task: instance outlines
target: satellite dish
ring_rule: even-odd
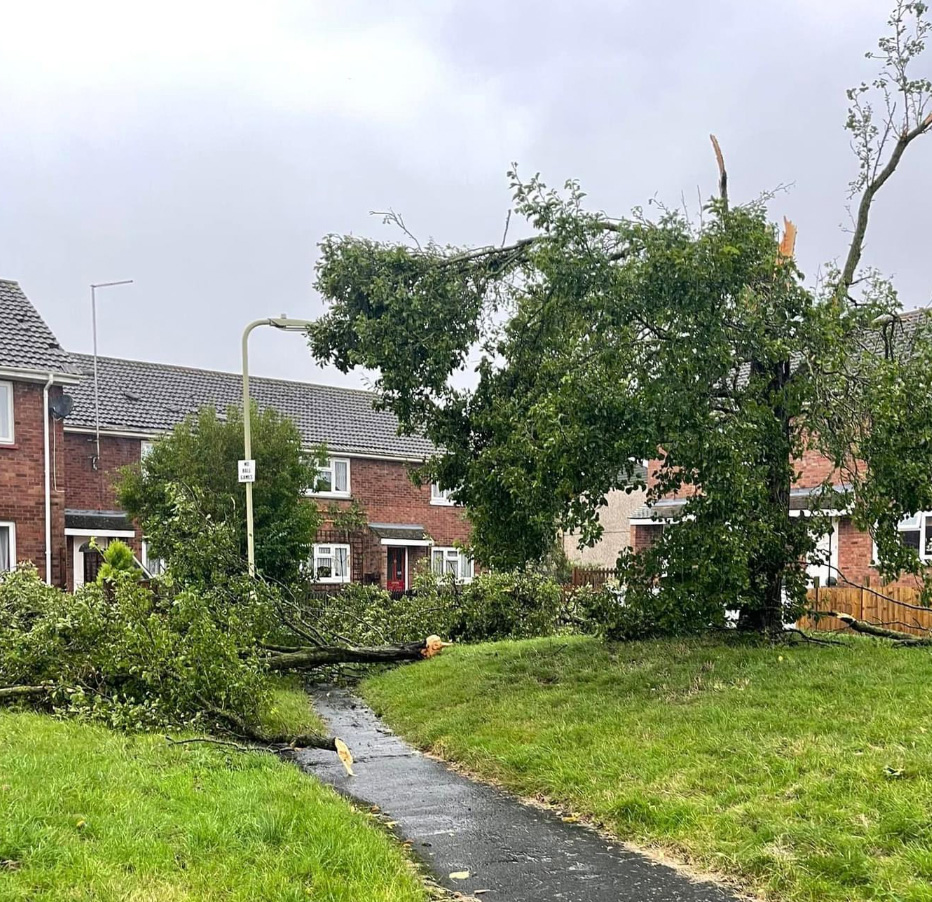
[[[71,395],[63,394],[50,403],[50,410],[55,420],[62,420],[71,414],[74,406],[74,400]]]

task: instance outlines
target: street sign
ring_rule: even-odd
[[[238,460],[238,475],[240,483],[251,483],[255,482],[256,472],[255,460]]]

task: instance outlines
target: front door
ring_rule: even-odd
[[[388,547],[387,552],[387,565],[386,588],[391,592],[402,592],[406,591],[407,549],[402,547]]]

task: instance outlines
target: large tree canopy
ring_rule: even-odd
[[[920,570],[918,557],[897,542],[896,524],[913,511],[932,507],[932,349],[925,324],[905,329],[896,293],[882,278],[859,270],[870,205],[912,141],[930,130],[929,83],[906,72],[922,48],[927,29],[924,4],[899,2],[890,20],[891,34],[880,41],[880,73],[874,86],[852,90],[849,122],[861,168],[852,188],[860,197],[855,230],[844,263],[817,287],[809,288],[792,260],[793,228],[784,235],[769,222],[765,200],[730,207],[723,158],[719,197],[709,202],[697,220],[663,208],[652,218],[640,210],[620,219],[587,208],[580,185],[571,180],[561,193],[511,172],[515,213],[529,225],[530,236],[508,245],[473,249],[330,236],[323,241],[316,285],[331,307],[309,332],[313,354],[345,371],[360,366],[378,370],[381,402],[398,416],[404,430],[423,430],[442,450],[425,471],[469,505],[475,555],[489,564],[508,566],[542,555],[560,527],[579,530],[586,541],[599,537],[597,514],[609,491],[631,485],[636,461],[662,456],[650,499],[678,489],[689,497],[682,515],[646,555],[622,557],[626,580],[671,604],[739,608],[752,625],[780,629],[787,602],[798,605],[805,593],[803,560],[827,527],[824,517],[791,517],[790,492],[799,475],[795,461],[808,449],[826,454],[841,471],[822,488],[841,482],[858,523],[873,530],[886,571]],[[455,377],[478,346],[482,354],[474,389],[456,388]],[[871,108],[872,90],[882,98],[880,113]]]

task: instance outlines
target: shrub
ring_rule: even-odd
[[[253,723],[268,698],[268,681],[256,650],[256,640],[265,628],[264,605],[256,599],[246,607],[188,590],[161,597],[139,583],[133,572],[115,570],[106,592],[98,585],[87,585],[72,596],[43,583],[32,566],[24,566],[0,579],[0,685],[49,685],[48,705],[54,710],[103,720],[112,725],[138,729],[159,726],[217,722],[223,711]]]
[[[103,562],[100,568],[97,579],[98,584],[112,583],[117,579],[118,575],[125,574],[134,579],[139,579],[142,575],[133,553],[129,546],[120,540],[113,540],[102,552]],[[96,543],[92,541],[92,547],[99,551]]]
[[[551,635],[557,630],[560,620],[562,596],[561,587],[551,579],[533,572],[513,571],[484,573],[475,577],[472,582],[462,587],[459,603],[453,609],[450,627],[450,639],[473,642],[503,639],[517,639]]]
[[[544,575],[522,571],[482,573],[465,585],[457,585],[450,576],[438,576],[426,569],[420,569],[415,576],[413,592],[396,599],[379,587],[350,584],[337,594],[322,600],[310,594],[305,603],[307,612],[323,632],[341,636],[356,644],[401,643],[435,634],[456,641],[474,642],[513,638],[527,638],[554,634],[562,622],[562,590],[558,583]]]
[[[621,641],[664,637],[704,632],[714,625],[721,625],[721,603],[717,600],[710,601],[692,597],[692,603],[673,603],[671,595],[660,594],[647,587],[624,587],[608,584],[598,590],[586,586],[587,591],[575,593],[575,620],[597,634],[611,640]]]

